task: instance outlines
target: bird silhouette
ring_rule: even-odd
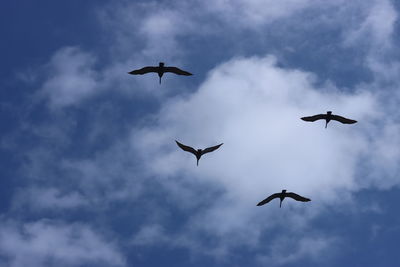
[[[191,153],[195,155],[197,160],[197,165],[198,167],[198,163],[201,157],[201,156],[205,154],[213,151],[219,148],[223,143],[220,144],[215,146],[209,147],[205,149],[197,149],[197,150],[189,146],[184,145],[175,140],[178,146],[183,150]]]
[[[140,69],[134,70],[127,73],[134,75],[142,75],[150,72],[154,72],[158,74],[159,78],[159,82],[161,85],[161,77],[162,77],[164,73],[169,72],[174,73],[178,75],[183,75],[188,76],[192,75],[192,74],[186,71],[180,69],[176,67],[166,67],[162,61],[161,63],[160,61],[159,66],[150,66],[144,67]]]
[[[335,120],[340,122],[344,124],[353,124],[357,122],[356,120],[349,119],[341,116],[332,114],[332,111],[327,111],[327,114],[320,114],[312,116],[304,117],[301,118],[302,120],[310,122],[314,122],[314,121],[322,119],[326,120],[326,123],[325,127],[326,129],[328,124],[331,120]]]
[[[280,198],[280,208],[282,203],[282,201],[285,199],[283,198],[289,197],[294,199],[297,201],[306,202],[311,201],[310,199],[303,197],[295,193],[291,192],[285,192],[288,190],[282,190],[282,192],[273,194],[265,199],[258,203],[257,206],[261,206],[267,203],[276,198]]]

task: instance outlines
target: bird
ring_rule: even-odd
[[[164,63],[163,62],[159,62],[159,66],[150,66],[144,67],[140,69],[134,70],[127,73],[134,75],[142,75],[150,72],[154,72],[158,74],[159,78],[159,82],[161,85],[161,77],[162,77],[164,73],[169,72],[174,73],[178,75],[183,75],[188,76],[193,75],[193,74],[186,71],[180,69],[176,67],[166,67]]]
[[[304,117],[301,118],[302,120],[310,122],[313,122],[317,120],[324,119],[326,120],[326,123],[325,128],[327,128],[327,126],[330,121],[331,120],[335,120],[340,122],[344,124],[353,124],[357,122],[356,120],[349,119],[341,116],[332,114],[332,111],[327,111],[327,114],[320,114],[312,116]]]
[[[191,153],[195,155],[197,160],[197,166],[202,155],[213,151],[217,149],[221,146],[224,144],[222,142],[221,144],[214,146],[203,149],[197,149],[197,150],[189,146],[184,145],[179,142],[176,140],[175,140],[178,146],[183,150]]]
[[[280,198],[280,208],[282,203],[282,201],[285,199],[283,198],[289,197],[294,199],[298,201],[305,202],[311,201],[311,199],[303,197],[295,193],[291,192],[285,192],[288,190],[282,190],[282,192],[280,193],[276,193],[271,195],[257,204],[257,206],[261,206],[267,203],[276,198]]]

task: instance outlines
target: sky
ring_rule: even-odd
[[[400,95],[399,2],[392,0],[189,0],[39,1],[17,0],[3,3],[0,12],[0,122],[0,266],[20,267],[131,266],[219,267],[366,266],[394,267],[399,263],[400,215],[397,204],[400,200]],[[160,62],[192,72],[193,76],[164,75],[160,86],[156,73],[133,77],[126,72]],[[326,130],[323,120],[313,123],[303,122],[300,118],[329,111],[359,121],[351,126],[331,121]],[[285,199],[280,209],[278,199],[258,208],[258,202],[283,188],[312,199],[306,203]],[[198,148],[224,143],[218,150],[202,157],[198,167],[194,156],[179,149],[174,140]]]

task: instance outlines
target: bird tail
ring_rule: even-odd
[[[280,207],[281,209],[282,200],[280,200]]]
[[[326,121],[325,129],[326,128],[327,128],[328,121]]]
[[[161,84],[161,75],[159,78],[159,84]]]
[[[199,160],[198,158],[197,161],[197,165],[198,167]]]

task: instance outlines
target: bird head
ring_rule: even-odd
[[[283,190],[282,191],[283,194],[286,193],[287,190],[285,189]]]
[[[159,65],[159,67],[164,67],[164,62],[160,62]]]
[[[197,152],[200,153],[202,152],[202,149],[197,149]]]
[[[332,111],[327,111],[327,114],[330,115],[332,114]]]

